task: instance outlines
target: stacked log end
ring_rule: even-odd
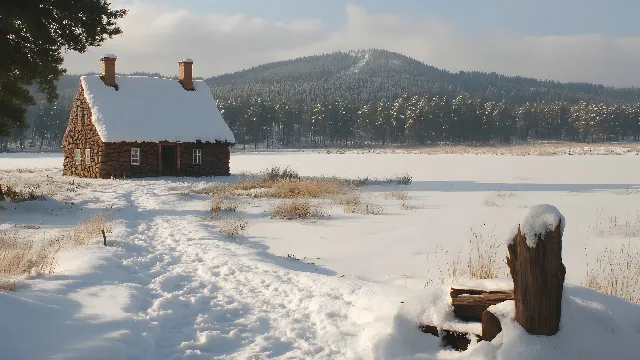
[[[482,327],[482,333],[481,338],[485,341],[492,341],[502,330],[501,323],[497,316],[488,310],[487,310],[482,313],[481,319]]]

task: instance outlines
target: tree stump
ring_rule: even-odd
[[[566,270],[561,258],[562,242],[562,218],[560,218],[555,225],[552,230],[548,230],[543,234],[537,236],[537,241],[533,246],[529,245],[519,226],[517,233],[508,247],[509,256],[507,261],[514,284],[515,320],[529,333],[535,335],[555,335],[559,329],[563,288]]]

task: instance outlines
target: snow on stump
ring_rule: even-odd
[[[563,286],[566,270],[561,258],[562,244],[562,236],[564,229],[565,219],[555,206],[547,205],[538,205],[532,207],[515,233],[509,240],[507,261],[514,284],[515,320],[529,333],[535,335],[553,335],[558,332],[560,323]]]

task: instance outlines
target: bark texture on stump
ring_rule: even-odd
[[[554,229],[538,236],[536,247],[530,247],[520,229],[508,247],[509,256],[507,261],[514,284],[515,320],[529,333],[535,335],[555,335],[559,329],[563,288],[566,270],[561,258],[562,244],[562,225],[560,220]]]

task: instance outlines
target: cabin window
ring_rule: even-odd
[[[201,164],[202,156],[202,150],[200,149],[193,149],[193,164]]]
[[[82,149],[75,149],[75,164],[77,165],[81,164],[82,157],[81,150]]]
[[[91,149],[85,149],[85,157],[86,165],[90,165],[91,163]]]
[[[138,148],[132,148],[131,151],[131,164],[134,165],[140,165],[140,149]]]

